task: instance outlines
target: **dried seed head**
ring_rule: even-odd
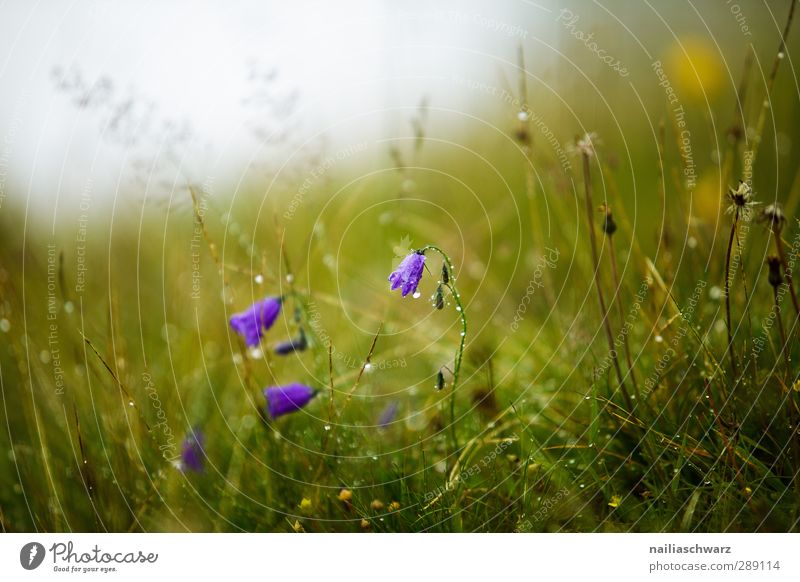
[[[731,213],[737,212],[746,219],[749,215],[754,205],[759,204],[754,200],[753,191],[749,184],[741,180],[736,189],[730,188],[727,196],[731,203],[728,212]]]
[[[781,271],[781,262],[778,256],[769,256],[767,259],[768,269],[769,267],[768,276],[769,282],[775,289],[783,283],[783,279]]]
[[[786,217],[779,203],[775,203],[769,205],[764,208],[759,217],[760,221],[765,223],[776,233],[780,232],[783,228],[786,222]]]
[[[614,220],[613,215],[611,209],[608,205],[603,205],[600,209],[601,212],[604,212],[604,218],[602,227],[605,234],[609,236],[613,235],[617,231],[617,226]]]
[[[596,133],[591,132],[584,134],[584,136],[577,139],[574,149],[577,153],[584,155],[588,157],[593,157],[596,153],[595,146],[599,141]]]

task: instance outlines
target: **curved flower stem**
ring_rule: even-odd
[[[453,442],[454,450],[457,452],[459,448],[455,427],[455,392],[458,385],[460,371],[465,345],[468,324],[465,310],[461,301],[461,297],[454,283],[454,270],[452,262],[450,258],[442,249],[435,245],[429,244],[421,247],[420,252],[424,252],[428,250],[432,250],[438,253],[444,259],[448,273],[448,282],[440,282],[448,288],[456,304],[456,309],[459,314],[462,328],[460,336],[460,343],[454,360],[453,379],[450,397],[450,419],[451,437]]]

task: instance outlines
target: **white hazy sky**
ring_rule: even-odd
[[[79,195],[90,180],[95,196],[123,188],[132,164],[156,157],[165,161],[164,124],[184,123],[192,128],[192,138],[172,148],[185,175],[199,181],[211,166],[219,176],[240,177],[264,154],[253,131],[292,128],[291,141],[296,144],[310,138],[330,149],[375,136],[395,119],[411,117],[410,110],[399,115],[390,108],[416,105],[425,94],[435,106],[463,108],[470,96],[445,79],[461,74],[497,83],[503,58],[513,61],[522,35],[547,35],[547,28],[532,30],[542,18],[552,29],[553,13],[541,4],[511,1],[506,5],[482,2],[404,2],[347,0],[334,2],[197,1],[117,2],[102,0],[50,1],[13,0],[0,3],[0,158],[6,198],[31,196],[44,205],[58,196],[62,201]],[[242,101],[258,92],[250,71],[254,66],[264,74],[276,71],[271,91],[292,109],[249,106]],[[135,143],[122,143],[103,131],[113,111],[119,112],[130,95],[135,97],[126,135],[137,136]],[[56,68],[81,78],[84,89],[56,90]],[[96,81],[105,77],[113,84],[104,102]],[[76,107],[91,86],[95,105]],[[323,138],[314,138],[315,133],[330,127]],[[524,22],[524,32],[509,30]],[[148,103],[152,113],[140,115]]]

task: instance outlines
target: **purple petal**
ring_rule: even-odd
[[[415,293],[424,271],[425,259],[425,255],[420,253],[415,252],[406,256],[394,272],[390,275],[388,279],[391,284],[391,291],[401,287],[401,293],[404,298],[408,293]]]
[[[256,302],[244,311],[233,315],[230,319],[230,324],[233,330],[243,337],[247,346],[252,347],[257,346],[260,342],[265,331],[273,325],[279,314],[281,309],[281,299],[277,297],[271,297]]]
[[[269,387],[264,390],[264,394],[267,401],[268,413],[273,419],[298,410],[304,407],[315,396],[316,392],[313,388],[298,383],[294,383],[284,386],[277,386]]]
[[[203,471],[203,463],[205,455],[203,446],[204,442],[204,436],[200,431],[195,429],[185,439],[182,444],[181,461],[181,470],[185,471],[190,470],[199,473]]]
[[[301,329],[297,337],[291,340],[278,343],[274,348],[274,353],[277,355],[287,355],[297,351],[304,351],[307,347],[307,342],[305,334]]]

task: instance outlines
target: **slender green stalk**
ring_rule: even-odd
[[[439,247],[431,244],[427,244],[419,250],[423,251],[432,250],[438,253],[443,259],[446,265],[449,274],[447,282],[442,281],[442,284],[448,288],[456,304],[456,309],[459,314],[462,328],[460,335],[460,340],[454,361],[453,378],[450,397],[450,417],[451,436],[455,452],[459,450],[458,440],[455,429],[455,394],[458,384],[468,328],[467,316],[461,300],[461,297],[455,285],[454,270],[452,262],[449,256]]]

